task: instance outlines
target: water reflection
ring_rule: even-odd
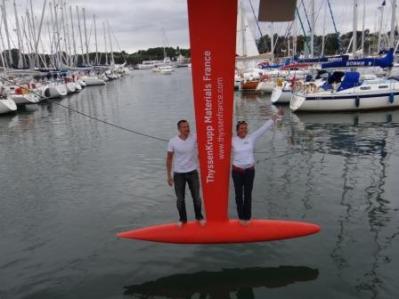
[[[125,288],[124,294],[134,296],[141,298],[150,298],[153,296],[160,296],[168,298],[192,298],[198,293],[200,298],[209,298],[226,299],[230,298],[245,299],[256,298],[252,289],[261,287],[270,288],[280,288],[296,282],[302,282],[316,280],[319,274],[318,269],[314,269],[302,266],[281,266],[274,268],[258,268],[236,269],[227,269],[217,272],[206,272],[204,271],[191,274],[176,274],[156,280],[137,285],[132,285]]]
[[[8,123],[8,129],[28,130],[32,129],[34,126],[35,120],[34,115],[35,109],[28,108],[22,106],[22,107],[17,109],[21,110],[15,115],[9,115],[5,117],[1,117],[0,120],[0,126],[4,128],[7,127],[2,125]]]
[[[382,149],[382,153],[379,158],[374,160],[373,175],[374,179],[371,185],[366,189],[367,197],[368,222],[370,231],[372,234],[375,247],[374,253],[372,255],[372,261],[370,270],[365,273],[362,280],[356,287],[361,291],[366,291],[370,293],[372,298],[379,298],[379,290],[384,287],[383,279],[380,276],[380,271],[383,265],[390,262],[391,257],[385,254],[384,251],[391,246],[392,240],[399,235],[399,231],[387,235],[385,231],[389,231],[389,226],[393,216],[396,214],[391,207],[391,203],[384,195],[386,187],[387,171],[387,162],[389,159],[389,154],[390,150],[385,147],[388,142],[384,142],[384,147]],[[381,137],[388,141],[388,135],[386,130]]]
[[[328,114],[324,113],[318,114],[308,114],[291,115],[292,121],[291,126],[294,125],[296,129],[296,138],[291,139],[293,143],[303,145],[303,143],[312,145],[312,150],[325,153],[347,156],[351,156],[355,154],[362,155],[378,155],[382,156],[386,154],[384,150],[386,141],[383,135],[385,130],[399,127],[399,112],[381,112],[359,113]]]
[[[338,228],[335,246],[331,253],[331,257],[341,273],[348,271],[360,262],[364,263],[366,258],[366,267],[359,271],[355,289],[365,298],[379,298],[385,289],[383,275],[387,275],[382,267],[391,261],[391,257],[385,251],[392,246],[392,242],[399,234],[398,228],[392,222],[395,212],[392,202],[386,195],[387,183],[387,169],[392,162],[391,158],[395,151],[394,147],[399,125],[399,112],[395,111],[385,112],[362,113],[356,114],[306,114],[296,115],[293,119],[293,126],[296,133],[294,140],[313,155],[316,152],[337,155],[343,157],[342,169],[336,169],[342,171],[343,186],[339,204],[343,207],[344,214],[338,216]],[[363,250],[363,261],[357,261],[352,253],[357,250]],[[354,232],[357,227],[365,229],[361,237]]]
[[[235,116],[239,119],[252,120],[261,116],[263,120],[271,117],[271,115],[277,111],[277,108],[270,104],[270,100],[268,96],[257,93],[253,93],[249,92],[250,93],[236,93],[234,98],[235,110]]]

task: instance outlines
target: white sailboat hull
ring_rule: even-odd
[[[55,98],[59,98],[63,97],[67,95],[67,90],[65,85],[58,84],[60,85],[50,85],[48,89],[45,92],[45,96],[50,99]]]
[[[0,114],[4,114],[16,111],[17,109],[16,103],[9,97],[8,97],[4,99],[0,99]]]
[[[258,90],[267,93],[272,93],[274,88],[275,88],[275,81],[271,80],[266,80],[268,81],[262,81],[258,84],[257,89]]]
[[[82,86],[78,83],[80,82],[75,81],[77,82],[74,82],[76,90],[74,91],[76,92],[80,92],[82,90]]]
[[[14,94],[10,95],[11,99],[16,103],[14,104],[18,105],[35,104],[39,102],[40,101],[40,97],[31,93],[26,93],[28,94]]]
[[[292,96],[292,91],[290,90],[286,90],[280,87],[275,87],[272,92],[271,97],[271,102],[275,104],[289,104]]]
[[[105,81],[96,77],[83,77],[82,80],[86,85],[87,86],[98,86],[107,84],[105,82]]]
[[[162,66],[160,67],[159,68],[159,72],[162,74],[171,74],[174,70],[172,66]]]
[[[354,95],[323,97],[306,96],[298,94],[294,94],[290,103],[290,109],[294,111],[346,111],[369,110],[399,108],[399,94],[397,91],[396,93],[359,95]]]
[[[86,87],[86,83],[82,80],[80,80],[78,81],[79,85],[83,88],[82,89]]]
[[[49,88],[48,85],[43,85],[39,87],[37,87],[37,88],[33,90],[35,94],[40,95],[40,99],[42,100],[47,99],[46,92],[47,89]]]
[[[76,92],[76,88],[74,83],[73,82],[69,82],[65,84],[66,90],[67,90],[67,94],[71,94]]]

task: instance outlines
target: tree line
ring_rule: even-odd
[[[169,58],[173,61],[180,55],[186,58],[190,58],[190,49],[185,49],[177,47],[156,47],[145,50],[139,50],[130,54],[125,51],[113,52],[114,62],[117,64],[127,63],[129,65],[135,65],[141,63],[146,60],[162,60],[164,57],[164,51]],[[332,33],[325,35],[324,40],[324,55],[333,55],[345,53],[350,43],[353,33],[349,32],[344,34]],[[9,56],[9,50],[3,51],[4,64],[9,67],[14,68],[18,67],[19,56],[22,56],[24,63],[23,68],[27,68],[31,67],[34,55],[23,53],[20,54],[18,49],[12,49]],[[293,53],[288,53],[288,48],[289,38],[292,49],[292,37],[282,36],[275,34],[274,39],[276,45],[274,51],[276,57],[283,57]],[[378,33],[372,33],[368,30],[365,30],[364,46],[365,54],[369,55],[380,52],[377,48]],[[110,53],[96,53],[90,52],[89,57],[90,65],[93,65],[97,58],[98,65],[103,65],[110,64],[111,58]],[[256,41],[258,49],[260,53],[266,53],[271,51],[271,39],[269,35],[264,35]],[[307,49],[310,45],[310,36],[300,35],[297,38],[297,54],[305,54]],[[39,60],[37,54],[35,59],[40,67],[51,66],[55,55],[41,54]],[[314,48],[315,56],[320,56],[322,47],[322,36],[314,35]],[[79,66],[83,66],[87,65],[86,55],[75,55],[75,65]],[[389,32],[382,36],[382,48],[387,48]],[[358,49],[360,47],[360,43],[362,32],[357,30]],[[57,56],[62,57],[67,57],[66,52],[62,52]],[[395,37],[398,38],[398,31],[395,29]],[[0,66],[3,66],[1,59]]]
[[[22,53],[17,49],[13,49],[2,51],[3,59],[0,59],[0,66],[3,66],[2,60],[4,59],[5,66],[12,68],[18,68],[19,57],[22,57],[23,64],[22,67],[27,68],[31,67],[32,61],[36,61],[36,67],[39,63],[39,67],[53,67],[53,63],[55,55],[43,54],[38,55]],[[115,52],[113,53],[114,61],[117,64],[127,63],[129,65],[134,65],[141,63],[145,60],[160,60],[164,59],[164,47],[156,47],[154,48],[150,48],[146,50],[140,50],[131,54],[130,54],[125,51]],[[103,65],[110,64],[111,60],[111,54],[100,52],[96,53],[92,52],[88,54],[90,63],[90,65],[94,65],[97,59],[98,65]],[[190,50],[177,47],[176,48],[170,47],[166,47],[165,50],[166,56],[175,61],[179,55],[181,55],[186,58],[190,57]],[[79,54],[74,57],[75,65],[80,66],[86,66],[87,64],[86,54],[84,55]],[[64,61],[68,55],[64,51],[57,54]]]
[[[347,50],[353,35],[353,32],[349,32],[344,34],[336,33],[331,33],[324,36],[324,55],[333,55],[345,53]],[[378,33],[371,33],[369,30],[365,30],[364,37],[364,53],[367,55],[371,55],[380,52],[377,45],[378,41]],[[275,34],[274,36],[274,40],[276,44],[275,49],[275,56],[279,57],[283,57],[288,55],[287,51],[288,47],[288,37]],[[271,38],[269,35],[265,35],[257,40],[257,45],[260,53],[271,52]],[[310,36],[299,35],[297,38],[297,54],[304,54],[307,47],[310,47]],[[322,41],[323,37],[320,35],[314,35],[314,48],[315,56],[320,56],[322,49]],[[381,48],[388,48],[388,38],[390,32],[382,35],[382,39]],[[362,31],[357,31],[356,33],[358,50],[360,46]],[[398,33],[396,29],[394,34],[397,39]],[[292,47],[292,37],[290,37],[291,49]],[[351,52],[352,48],[348,50]]]

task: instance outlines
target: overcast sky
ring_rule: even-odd
[[[75,39],[79,45],[75,7],[86,7],[88,32],[90,36],[90,50],[94,51],[94,32],[92,24],[92,15],[96,15],[98,42],[98,47],[100,51],[104,49],[104,39],[102,23],[108,19],[118,43],[114,42],[114,50],[123,49],[130,53],[146,48],[166,45],[171,46],[189,47],[187,11],[187,0],[68,0],[66,6],[73,6],[73,14],[75,29]],[[345,32],[352,30],[353,26],[353,0],[330,0],[338,31]],[[327,0],[315,0],[316,14],[316,33],[322,35],[324,19],[326,32],[333,32],[333,26],[330,14],[327,10]],[[366,5],[366,28],[374,31],[378,28],[379,8],[383,0],[367,0]],[[256,38],[260,36],[250,4],[251,2],[256,12],[259,5],[259,0],[240,0],[245,9],[250,26]],[[13,0],[6,0],[7,13],[10,31],[15,28],[15,21],[12,4]],[[384,27],[387,31],[390,25],[391,11],[391,0],[387,0],[384,13]],[[44,0],[34,0],[33,5],[38,24]],[[20,17],[25,11],[29,0],[16,0]],[[359,4],[358,15],[358,31],[362,28],[363,0],[358,0]],[[286,31],[287,23],[274,23],[274,30],[282,35]],[[43,37],[44,41],[48,39],[49,10],[47,8]],[[270,33],[271,25],[267,23],[259,23],[263,34]],[[301,0],[297,0],[303,20],[307,27]],[[310,13],[310,0],[303,0],[308,13]],[[17,44],[14,31],[11,35],[14,46]],[[5,43],[4,25],[2,25],[3,38]],[[67,20],[70,24],[69,14]],[[327,11],[327,17],[323,17]],[[1,42],[0,48],[3,48]]]

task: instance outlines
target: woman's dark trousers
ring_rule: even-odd
[[[255,173],[254,167],[246,169],[241,169],[233,168],[232,173],[233,180],[234,184],[235,193],[235,197],[237,208],[238,216],[240,220],[250,220],[251,218],[252,191]]]

